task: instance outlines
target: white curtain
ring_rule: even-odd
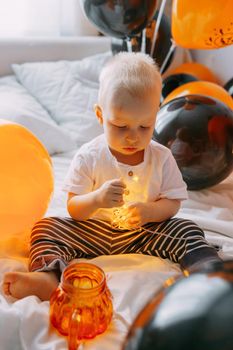
[[[0,0],[0,36],[3,37],[42,36],[64,36],[87,35],[97,35],[97,30],[88,20],[83,13],[79,0]]]

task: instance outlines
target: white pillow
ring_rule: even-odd
[[[72,122],[78,119],[83,119],[82,123],[86,118],[85,114],[87,113],[93,115],[92,119],[95,120],[93,107],[96,102],[97,104],[98,94],[98,83],[93,81],[89,81],[82,78],[79,73],[79,62],[75,65],[71,66],[66,78],[61,89],[59,97],[57,101],[56,109],[53,114],[53,119],[58,123],[68,122]]]
[[[13,64],[12,68],[19,82],[26,88],[29,93],[33,96],[40,102],[42,106],[46,108],[48,112],[52,115],[56,107],[57,100],[59,96],[60,92],[62,86],[70,65],[67,61],[58,61],[56,62],[37,62],[18,64]]]
[[[56,153],[65,152],[75,148],[77,146],[68,133],[62,130],[49,115],[47,111],[30,95],[24,87],[19,84],[14,76],[7,76],[9,77],[0,78],[0,118],[12,121],[20,124],[26,127],[44,144],[50,155]]]
[[[113,52],[109,51],[108,52],[94,55],[92,56],[87,57],[79,61],[77,61],[71,62],[71,67],[77,72],[79,76],[82,80],[94,82],[98,84],[99,82],[99,78],[100,72],[105,63],[109,60],[108,59],[112,57],[112,53]]]
[[[81,146],[82,144],[91,140],[102,133],[103,131],[94,113],[93,106],[97,101],[98,95],[98,87],[87,83],[83,83],[80,79],[76,79],[73,71],[71,71],[64,83],[57,105],[57,110],[54,117],[63,129],[68,131],[73,139],[75,139],[78,146]]]
[[[99,81],[99,74],[104,64],[111,56],[112,52],[107,52],[85,58],[79,61],[71,61],[27,63],[20,65],[12,65],[17,78],[32,95],[47,109],[54,120],[70,133],[71,137],[74,138],[78,146],[92,139],[102,133],[102,129],[98,123],[93,110],[93,105],[97,102]]]
[[[80,145],[91,140],[102,133],[103,131],[95,115],[93,108],[94,104],[98,102],[99,75],[102,67],[112,54],[108,51],[107,53],[95,55],[76,62],[72,62],[67,76],[62,87],[61,92],[57,104],[57,109],[53,117],[63,128],[70,132],[72,136],[76,141],[78,145]]]

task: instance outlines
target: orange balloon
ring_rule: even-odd
[[[53,175],[51,159],[47,151],[37,138],[23,126],[0,119],[0,162],[1,166],[0,177],[0,240],[5,239],[12,235],[23,233],[31,228],[38,220],[42,218],[46,211],[53,191]]]
[[[163,102],[163,105],[172,100],[175,98],[188,95],[202,95],[212,97],[217,99],[225,104],[231,109],[233,110],[233,100],[231,96],[225,89],[218,85],[210,82],[204,81],[195,81],[183,85],[179,87],[174,90],[167,96]]]
[[[224,47],[233,44],[233,1],[231,0],[173,0],[172,5],[172,35],[175,42],[180,46],[191,49],[211,49]]]
[[[194,62],[188,62],[182,64],[170,72],[170,76],[171,74],[175,74],[184,73],[192,75],[198,79],[201,80],[209,81],[215,83],[217,83],[217,80],[213,73],[209,68],[202,64]]]

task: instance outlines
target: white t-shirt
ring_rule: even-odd
[[[170,150],[164,146],[152,140],[145,150],[143,162],[135,166],[119,163],[109,150],[104,133],[94,139],[90,142],[85,144],[78,150],[73,159],[64,182],[63,189],[68,192],[80,195],[86,194],[99,188],[102,184],[108,180],[122,178],[127,187],[128,194],[124,195],[124,200],[126,203],[135,201],[144,202],[151,202],[163,198],[176,199],[183,200],[188,198],[185,181],[184,183],[182,176],[174,158]],[[113,217],[113,212],[114,208],[100,208],[91,217],[103,220],[111,221]]]

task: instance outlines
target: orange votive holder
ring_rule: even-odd
[[[107,328],[111,320],[113,311],[112,301],[112,297],[107,285],[104,271],[100,268],[93,264],[80,262],[71,264],[64,270],[61,278],[61,282],[50,298],[50,319],[53,326],[63,335],[68,336],[69,350],[76,350],[82,340],[94,338],[95,336],[104,332]]]

